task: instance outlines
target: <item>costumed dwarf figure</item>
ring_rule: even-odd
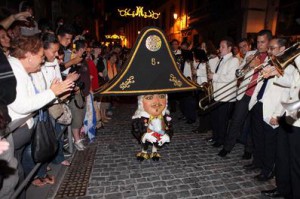
[[[175,58],[172,52],[164,34],[161,29],[154,27],[145,27],[141,32],[131,52],[131,54],[123,66],[122,70],[112,79],[94,92],[94,95],[138,95],[138,108],[132,118],[132,133],[140,143],[142,149],[137,155],[137,159],[141,161],[147,159],[151,159],[155,161],[159,160],[161,156],[158,152],[158,149],[167,143],[169,143],[173,133],[171,122],[171,118],[167,109],[167,94],[176,92],[193,91],[201,88],[195,83],[187,79],[182,73],[176,63]],[[152,144],[152,149],[151,153],[146,152]]]
[[[145,159],[152,159],[157,162],[161,156],[157,151],[159,147],[162,147],[165,143],[169,143],[173,133],[171,122],[171,118],[167,109],[167,94],[150,94],[148,95],[142,95],[138,96],[138,108],[132,118],[132,133],[138,140],[141,144],[143,150],[137,154],[137,159],[141,161]],[[152,145],[152,150],[151,154],[147,154],[148,145]]]

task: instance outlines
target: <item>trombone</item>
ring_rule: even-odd
[[[287,103],[283,102],[281,103],[283,107],[286,111],[291,113],[298,110],[300,107],[300,101],[295,101],[297,102]]]
[[[251,71],[250,63],[261,53],[257,50],[253,55],[252,59],[249,60],[242,68],[243,69],[240,69],[236,70],[236,77],[240,78],[244,76],[246,76],[244,75]]]
[[[296,57],[300,55],[300,48],[298,48],[300,44],[300,42],[297,42],[297,43],[281,52],[280,55],[268,58],[267,62],[265,62],[257,66],[250,70],[249,71],[249,67],[243,67],[244,70],[242,70],[242,76],[238,77],[232,81],[208,95],[202,98],[199,102],[199,106],[202,110],[206,110],[211,107],[218,103],[218,101],[214,101],[209,99],[218,97],[228,91],[236,87],[236,84],[232,86],[229,86],[234,83],[239,79],[242,78],[246,79],[252,76],[251,72],[249,75],[250,71],[254,70],[254,73],[260,72],[261,69],[269,65],[273,65],[280,75],[283,75],[284,71],[285,68],[292,62],[293,62]],[[263,76],[264,75],[260,75],[258,78],[252,81],[248,84],[242,86],[222,97],[219,101],[226,98],[235,93],[250,85],[256,81],[258,82],[262,80]],[[247,62],[246,65],[250,65]],[[239,96],[242,93],[238,93]],[[235,98],[235,97],[229,100],[229,101]],[[252,58],[251,61],[253,60]],[[220,94],[215,94],[218,93]]]

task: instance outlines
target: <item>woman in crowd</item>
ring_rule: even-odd
[[[97,42],[93,42],[92,46],[93,48],[92,52],[92,56],[94,63],[95,63],[98,75],[98,87],[100,87],[108,81],[107,72],[107,62],[103,55],[102,47],[100,43],[96,41]],[[95,106],[97,117],[97,128],[103,128],[104,126],[103,122],[107,122],[110,118],[106,116],[106,112],[109,106],[109,102],[106,102],[105,97],[99,97],[95,98]]]
[[[58,52],[59,50],[59,43],[57,37],[52,33],[45,33],[41,38],[43,42],[44,52],[46,61],[41,68],[41,71],[43,75],[47,85],[47,88],[50,88],[52,82],[56,79],[57,79],[62,82],[62,78],[59,64],[59,60],[57,59],[59,56]],[[62,148],[62,141],[59,146],[59,152],[55,160],[55,163],[60,163],[63,165],[68,166],[71,164],[66,160],[64,158]],[[79,75],[75,72],[68,74],[67,79],[68,79],[74,82],[75,81],[79,78]],[[62,126],[55,122],[56,130],[59,132],[57,132],[59,135]],[[66,98],[66,97],[70,95],[68,94],[61,97],[62,100]]]
[[[76,45],[75,52],[73,55],[75,57],[73,59],[79,58],[83,60],[82,61],[76,65],[73,65],[69,71],[69,73],[76,71],[80,76],[76,83],[77,86],[74,93],[72,95],[69,105],[73,117],[71,125],[72,130],[74,139],[74,144],[77,150],[82,151],[85,149],[83,142],[80,137],[80,132],[83,125],[84,118],[85,114],[85,102],[86,98],[89,94],[90,88],[90,74],[88,65],[85,59],[85,53],[87,48],[87,44],[85,40],[78,40],[73,43]]]
[[[110,80],[117,75],[117,64],[116,66],[117,62],[118,54],[115,52],[111,52],[113,53],[109,54],[107,61],[107,75],[109,80]]]
[[[106,62],[107,77],[103,77],[109,81],[115,77],[117,75],[118,71],[117,62],[118,64],[118,56],[119,56],[117,52],[114,51],[109,54],[108,55]],[[105,97],[107,98],[103,99],[104,102],[108,102],[107,105],[108,106],[103,108],[106,110],[102,112],[101,117],[102,115],[102,120],[103,122],[107,122],[108,118],[109,120],[110,118],[106,116],[107,112],[112,112],[112,110],[111,110],[113,106],[113,100],[117,98],[111,97]]]
[[[61,94],[71,90],[73,86],[73,82],[70,80],[66,80],[62,82],[57,80],[53,81],[49,89],[43,90],[43,83],[38,84],[32,80],[31,74],[39,71],[44,58],[43,42],[37,37],[33,36],[31,37],[20,37],[12,43],[11,56],[9,58],[9,62],[12,68],[17,81],[17,88],[16,86],[17,93],[15,101],[8,106],[9,114],[13,121],[14,120],[25,117],[38,110],[43,108],[43,107],[56,99]],[[15,156],[20,164],[25,145],[30,143],[34,122],[33,118],[30,118],[20,127],[13,133],[13,137],[15,149]],[[21,182],[24,177],[22,165],[19,165],[18,170],[19,177]]]
[[[45,87],[41,89],[44,90],[51,87],[51,83],[56,80],[62,80],[58,63],[56,57],[58,55],[59,43],[55,35],[50,33],[45,33],[42,37],[45,58],[46,62],[42,66],[40,71],[31,74],[33,80],[36,85],[43,83]],[[54,184],[54,177],[47,175],[47,163],[41,167],[37,173],[35,180],[31,183],[37,186],[42,186],[48,184]],[[31,156],[31,145],[28,145],[25,149],[22,162],[25,162],[23,166],[24,168],[25,174],[28,174],[33,168],[35,164],[34,163]],[[59,143],[59,147],[58,152],[53,162],[56,163],[61,164],[65,166],[69,166],[70,162],[64,159],[63,151],[62,148],[63,144],[60,138]],[[53,118],[51,114],[50,115],[52,120],[53,126],[55,126],[57,137],[61,132],[61,126],[56,121],[57,118]],[[68,75],[67,79],[74,81],[78,78],[78,75],[72,73]],[[61,97],[69,96],[67,94]],[[54,103],[58,103],[57,99]]]
[[[7,57],[9,54],[10,42],[10,38],[9,38],[5,29],[1,26],[0,27],[0,47]]]

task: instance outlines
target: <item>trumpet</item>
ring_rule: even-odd
[[[227,92],[233,88],[237,86],[236,85],[232,86],[229,86],[232,84],[238,80],[238,79],[243,78],[245,79],[251,77],[252,75],[253,74],[249,73],[253,69],[255,74],[256,73],[260,72],[260,70],[269,65],[273,65],[280,75],[283,75],[284,71],[284,70],[289,64],[293,62],[296,57],[300,55],[300,48],[298,48],[300,44],[300,42],[299,42],[297,43],[296,43],[292,46],[286,49],[277,56],[273,56],[269,58],[266,62],[259,65],[250,70],[242,70],[246,73],[242,74],[242,76],[238,77],[224,86],[215,91],[211,93],[211,96],[206,96],[199,101],[199,107],[204,110],[210,108],[218,103],[219,102],[215,101],[211,103],[210,99],[214,96],[215,98],[220,96]],[[220,101],[241,90],[255,82],[259,82],[263,79],[263,75],[259,75],[259,77],[248,84],[238,87],[235,91],[231,92],[224,96],[223,95],[221,99],[218,100]],[[229,101],[235,98],[235,97],[229,100]],[[247,90],[245,89],[244,93]],[[248,62],[247,65],[249,65]],[[238,93],[241,94],[243,93]]]

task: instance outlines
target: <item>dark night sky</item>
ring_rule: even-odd
[[[106,0],[105,2],[107,5],[107,9],[111,11],[114,10],[118,9],[116,8],[128,7],[135,8],[135,6],[137,6],[141,5],[147,8],[151,8],[154,5],[158,3],[161,5],[164,1],[165,0]]]
[[[144,7],[146,10],[151,9],[155,9],[155,7],[156,7],[163,4],[165,1],[166,0],[105,0],[105,8],[106,6],[105,12],[107,13],[111,13],[111,18],[120,21],[118,22],[126,23],[133,19],[132,18],[128,18],[120,17],[118,12],[117,9],[128,8],[132,8],[130,9],[135,10],[136,8],[136,6],[144,6]]]

